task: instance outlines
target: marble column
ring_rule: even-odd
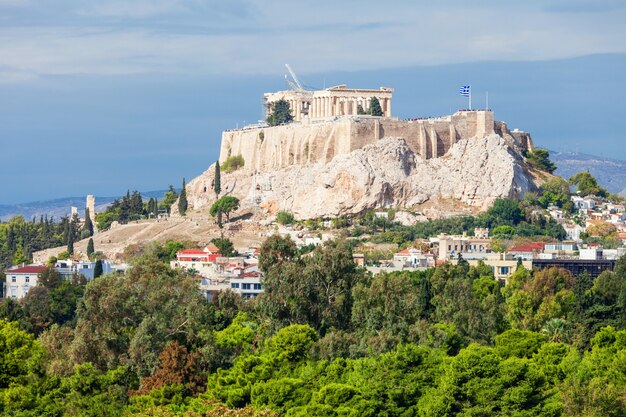
[[[387,117],[391,117],[391,99],[389,98],[385,100],[387,101],[386,111],[386,115]]]

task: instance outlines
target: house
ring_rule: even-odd
[[[529,260],[538,257],[539,254],[543,253],[545,245],[543,242],[532,242],[520,245],[511,248],[506,252],[511,255],[516,259]]]
[[[480,238],[454,235],[440,234],[438,237],[430,238],[431,246],[437,250],[438,258],[444,260],[452,259],[457,257],[459,253],[465,258],[485,258],[487,253],[491,252],[490,246],[491,240],[488,238]]]
[[[75,261],[71,260],[58,260],[55,264],[54,268],[62,279],[71,279],[74,274],[83,276],[86,280],[90,280],[94,279],[94,275],[96,263],[95,261]],[[128,267],[124,265],[116,265],[107,260],[101,260],[103,274],[109,273],[115,271],[124,271]]]
[[[596,205],[595,200],[589,198],[585,198],[578,196],[573,196],[572,195],[571,200],[575,207],[579,210],[593,210]]]
[[[578,252],[578,247],[576,243],[572,242],[558,242],[556,243],[546,243],[544,246],[544,253],[560,255],[573,255],[577,250]]]
[[[493,272],[494,278],[507,285],[510,277],[515,271],[517,269],[518,261],[515,257],[510,254],[502,253],[491,253],[483,260],[467,260],[470,266],[478,266],[480,262],[482,262],[490,267]],[[532,269],[532,262],[529,260],[523,260],[522,265],[527,269]],[[452,262],[456,264],[459,261],[453,260]]]
[[[29,290],[38,284],[38,279],[41,273],[46,270],[46,266],[34,265],[30,265],[26,266],[19,266],[5,271],[6,279],[4,290],[5,298],[21,299],[21,298],[25,297]]]
[[[176,252],[176,259],[170,262],[170,267],[174,269],[176,268],[195,271],[200,275],[204,276],[212,274],[215,268],[215,265],[220,257],[219,250],[215,245],[210,244],[202,249],[186,249]]]
[[[403,267],[419,268],[423,268],[434,267],[434,256],[429,253],[424,253],[420,250],[415,248],[408,248],[394,254],[393,261],[400,263]]]

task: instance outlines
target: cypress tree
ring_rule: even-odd
[[[94,246],[93,238],[90,238],[87,245],[87,255],[90,259],[92,257],[95,251]]]
[[[185,178],[183,178],[182,186],[181,191],[179,196],[178,207],[180,215],[183,216],[185,215],[188,207],[188,204],[186,196],[186,187]]]
[[[99,277],[103,274],[103,269],[102,262],[99,258],[96,262],[94,269],[94,278],[98,278]]]
[[[85,222],[83,228],[83,229],[88,231],[89,232],[89,236],[93,236],[94,232],[93,224],[90,217],[90,212],[88,208],[86,208],[85,211]]]
[[[219,161],[217,161],[215,167],[214,187],[214,191],[219,199],[219,195],[221,192],[221,177],[220,166]]]
[[[72,256],[74,253],[74,238],[73,233],[69,233],[67,247],[67,251],[70,256]]]
[[[376,97],[372,97],[370,101],[370,105],[369,114],[373,116],[383,116],[383,112],[379,101]]]

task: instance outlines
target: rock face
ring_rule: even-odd
[[[348,153],[336,155],[332,160],[300,165],[294,165],[257,172],[244,168],[229,174],[222,173],[222,195],[233,195],[241,200],[241,207],[262,215],[270,215],[282,210],[290,211],[299,219],[326,217],[357,213],[376,208],[397,208],[418,209],[429,200],[444,199],[454,201],[463,207],[478,210],[487,208],[498,197],[521,198],[526,192],[537,190],[537,181],[526,166],[519,147],[508,138],[493,133],[486,136],[461,139],[454,143],[443,156],[429,159],[415,153],[402,137],[386,137]],[[190,182],[187,190],[189,205],[194,209],[205,207],[215,201],[213,190],[214,165],[204,173]]]

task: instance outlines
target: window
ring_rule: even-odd
[[[12,276],[11,278],[11,282],[15,283],[16,281],[16,276]]]
[[[25,282],[28,283],[30,282],[30,277],[25,277]]]
[[[256,290],[260,290],[262,289],[262,285],[257,283],[253,284],[253,289]]]
[[[251,288],[251,284],[249,283],[243,283],[242,285],[242,289],[245,290],[250,290]]]
[[[508,275],[509,273],[509,267],[500,267],[500,275]]]
[[[231,288],[235,289],[239,289],[239,283],[231,283]]]

